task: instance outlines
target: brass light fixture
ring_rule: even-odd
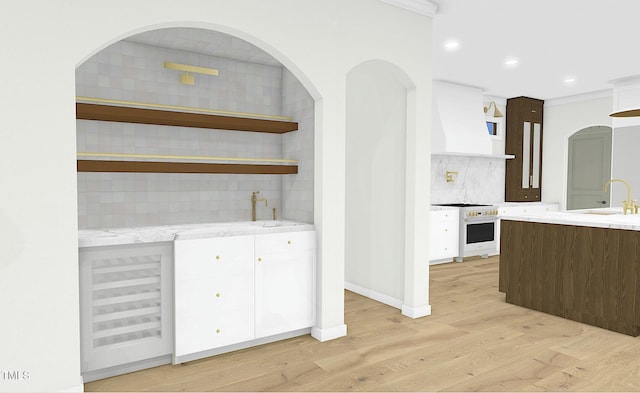
[[[631,117],[636,117],[640,116],[640,109],[631,109],[629,110],[625,110],[611,113],[609,116],[612,117],[620,118]]]
[[[484,107],[484,113],[492,117],[504,117],[504,116],[498,109],[494,100],[486,107]],[[493,107],[493,111],[491,111],[491,107]]]
[[[184,71],[184,73],[180,75],[180,81],[182,84],[193,85],[195,84],[194,76],[189,73],[194,73],[203,74],[207,75],[218,76],[219,72],[218,69],[208,68],[182,64],[175,63],[164,61],[164,68],[176,70],[180,71]]]

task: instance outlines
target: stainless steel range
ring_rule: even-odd
[[[489,254],[496,253],[498,241],[497,236],[497,231],[498,207],[493,205],[471,204],[460,203],[462,204],[439,204],[439,206],[459,207],[460,227],[459,251],[455,261],[462,262],[464,257],[481,255],[480,256],[487,258]]]

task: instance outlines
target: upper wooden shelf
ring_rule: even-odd
[[[96,160],[77,160],[77,172],[110,172],[147,173],[181,173],[204,174],[274,174],[278,175],[291,174],[298,174],[298,165],[266,165],[244,164],[204,163],[180,162],[162,162],[140,161],[118,161]]]
[[[215,129],[226,130],[260,132],[280,134],[298,130],[298,122],[248,118],[173,111],[137,108],[98,104],[76,103],[76,119],[148,124]]]

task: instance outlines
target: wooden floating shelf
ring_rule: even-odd
[[[149,109],[97,104],[76,103],[76,119],[133,123],[172,126],[201,128],[272,133],[280,134],[298,130],[298,122],[258,119],[196,113]]]
[[[128,161],[87,160],[77,160],[77,172],[116,172],[139,173],[183,173],[216,174],[298,174],[298,165],[268,165],[246,164],[191,163],[181,162]]]

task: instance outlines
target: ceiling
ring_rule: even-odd
[[[488,95],[505,98],[520,96],[528,96],[545,100],[611,89],[613,81],[640,75],[640,0],[612,0],[605,2],[590,0],[431,0],[439,6],[433,25],[433,78],[481,88]],[[244,40],[220,33],[201,29],[173,28],[147,32],[128,38],[128,41],[276,66],[281,65],[278,61],[262,50]],[[444,50],[443,43],[453,39],[459,42],[459,48],[454,51]],[[520,63],[513,67],[504,66],[506,57],[516,57]],[[567,78],[574,78],[575,82],[565,83]]]
[[[591,0],[433,0],[439,5],[433,27],[433,78],[482,88],[485,94],[505,98],[520,96],[549,99],[611,89],[613,81],[640,75],[640,0],[611,0],[606,2]],[[452,39],[459,41],[459,49],[450,52],[444,49],[444,42]],[[503,63],[507,57],[516,57],[519,61],[518,66],[508,67]],[[574,78],[576,82],[564,84],[564,79]]]

